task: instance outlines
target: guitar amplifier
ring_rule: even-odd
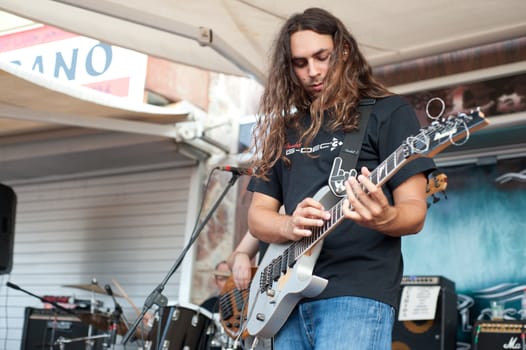
[[[417,321],[398,321],[398,310],[397,312],[392,335],[392,350],[447,350],[456,349],[457,315],[457,301],[454,282],[443,277],[439,276],[404,276],[401,283],[400,296],[405,286],[439,286],[440,288],[436,308],[435,318],[431,320]]]
[[[39,309],[30,307],[26,307],[25,312],[25,320],[23,330],[21,345],[21,350],[30,350],[59,349],[60,345],[55,343],[61,337],[73,341],[64,345],[66,350],[85,350],[87,347],[87,339],[89,331],[89,325],[81,322],[77,317],[59,310],[51,309]],[[102,339],[93,340],[93,350],[101,350],[104,348]],[[92,328],[92,336],[99,334],[98,330]]]
[[[472,348],[474,350],[526,350],[525,342],[526,340],[526,323],[522,321],[508,320],[502,321],[477,321],[473,327]]]

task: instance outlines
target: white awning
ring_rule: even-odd
[[[408,0],[394,5],[389,0],[369,1],[354,1],[328,0],[324,1],[212,0],[183,1],[169,0],[42,0],[34,1],[0,0],[0,9],[28,18],[109,43],[180,63],[204,69],[231,74],[250,76],[262,82],[266,74],[269,50],[277,30],[287,17],[308,7],[317,6],[328,9],[344,21],[356,37],[370,63],[376,66],[479,45],[520,36],[526,34],[526,2],[522,0],[485,1],[467,0],[456,2]]]
[[[204,117],[203,111],[184,101],[168,107],[161,107],[140,103],[133,103],[128,99],[105,94],[92,89],[47,77],[37,72],[28,71],[10,63],[0,62],[0,181],[22,180],[37,177],[53,177],[81,172],[104,173],[116,168],[164,167],[177,165],[182,166],[224,154],[225,150],[202,137]]]
[[[211,154],[220,151],[200,139],[205,112],[184,101],[167,108],[140,103],[133,103],[129,99],[117,97],[48,77],[36,72],[24,70],[15,65],[0,61],[0,84],[3,88],[0,97],[0,135],[9,135],[46,130],[62,126],[73,126],[171,138],[178,142],[183,142]]]

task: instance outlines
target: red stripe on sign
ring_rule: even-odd
[[[123,97],[127,97],[129,93],[129,85],[130,77],[125,77],[127,78],[123,78],[108,80],[104,80],[104,81],[87,84],[83,84],[83,86],[102,92],[116,96]]]
[[[67,32],[51,26],[44,25],[44,26],[19,32],[0,36],[0,52],[7,52],[38,45],[71,38],[74,37],[78,37],[79,35]]]

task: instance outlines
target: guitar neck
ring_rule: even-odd
[[[309,237],[305,237],[292,243],[286,254],[288,254],[287,259],[291,263],[301,257],[307,251],[321,240],[333,230],[344,219],[343,210],[344,197],[328,210],[331,216],[329,220],[325,221],[324,225],[319,227],[311,227],[312,233]],[[410,160],[407,151],[407,144],[405,143],[400,146],[376,168],[370,174],[369,178],[376,186],[382,186],[386,182],[402,167]]]

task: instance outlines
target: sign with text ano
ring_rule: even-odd
[[[111,45],[92,39],[71,33],[47,25],[43,25],[34,28],[0,36],[0,60],[21,66],[23,68],[41,73],[47,76],[87,87],[116,96],[129,98],[137,102],[142,102],[144,93],[147,64],[147,55]]]

